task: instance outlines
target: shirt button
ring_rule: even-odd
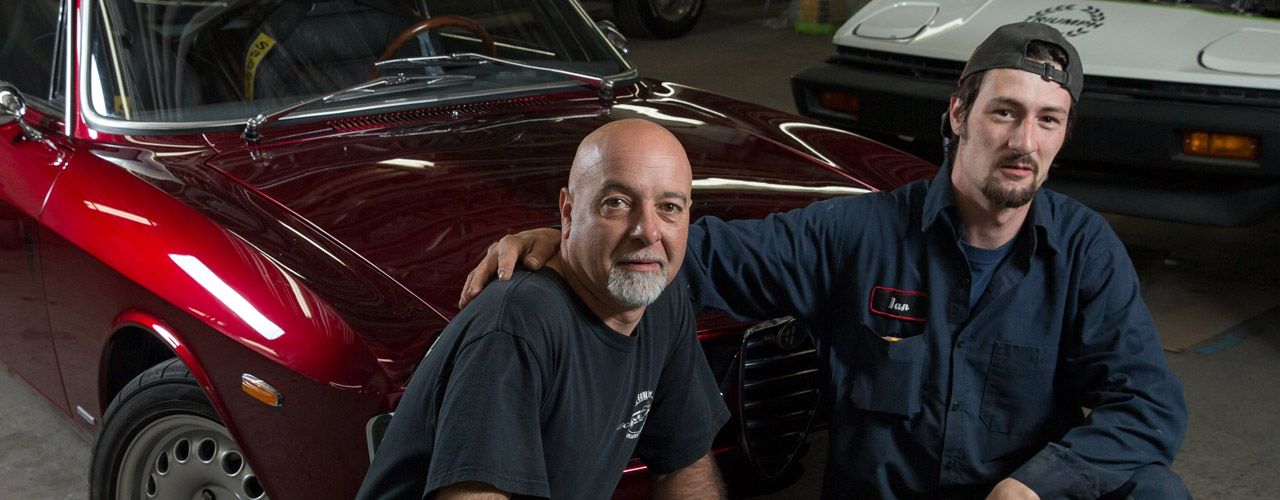
[[[953,411],[958,411],[962,405],[958,402],[953,402],[951,405],[950,410]]]
[[[966,340],[962,339],[957,341],[956,346],[958,348],[964,348],[967,344]]]

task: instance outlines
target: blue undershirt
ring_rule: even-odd
[[[995,249],[985,249],[973,246],[962,240],[960,242],[971,272],[971,283],[969,303],[971,312],[977,306],[996,270],[1011,253],[1017,238],[1015,238]]]

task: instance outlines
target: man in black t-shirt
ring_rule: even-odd
[[[716,498],[721,490],[709,450],[714,436],[729,416],[694,334],[694,317],[683,287],[668,287],[684,260],[692,179],[686,154],[676,139],[662,127],[642,120],[624,120],[603,126],[584,139],[575,158],[568,187],[560,192],[563,252],[541,271],[516,273],[511,280],[488,288],[447,327],[413,376],[357,498],[492,498],[527,497],[600,499],[609,497],[634,451],[655,474],[655,494],[667,498]]]

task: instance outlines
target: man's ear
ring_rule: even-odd
[[[558,206],[560,211],[562,238],[567,237],[572,224],[572,207],[573,203],[572,196],[566,187],[560,190]]]
[[[953,136],[959,138],[963,138],[964,128],[963,119],[961,116],[961,105],[958,97],[953,96],[949,98],[948,116]]]

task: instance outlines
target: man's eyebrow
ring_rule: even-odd
[[[993,103],[1025,110],[1028,107],[1021,101],[1013,98],[1005,97],[995,97],[990,101]],[[1069,111],[1057,106],[1050,106],[1046,107],[1040,108],[1037,111],[1041,113],[1058,113],[1065,114]]]
[[[620,192],[631,195],[634,194],[634,190],[633,190],[627,185],[622,183],[616,182],[608,182],[603,187],[602,192],[607,191],[613,191]]]
[[[680,200],[685,203],[688,203],[689,199],[685,193],[679,192],[668,191],[663,193],[663,198],[676,198]]]
[[[604,184],[603,191],[612,191],[621,192],[630,195],[634,195],[636,194],[634,190],[625,184],[614,182]],[[662,193],[662,198],[676,198],[687,204],[689,200],[688,195],[684,193],[675,191],[667,191]]]

